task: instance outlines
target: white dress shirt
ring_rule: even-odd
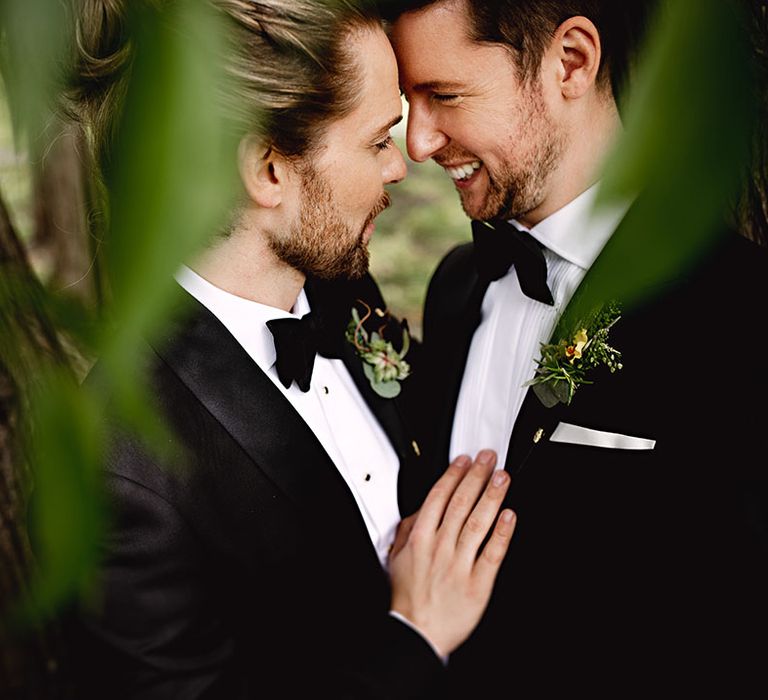
[[[390,442],[356,387],[342,360],[316,356],[309,392],[303,393],[294,382],[286,389],[278,378],[275,362],[276,354],[272,335],[266,325],[267,321],[278,318],[300,318],[310,311],[309,303],[302,289],[291,313],[231,294],[213,285],[184,265],[176,276],[177,282],[215,315],[286,398],[314,433],[344,479],[356,501],[380,561],[384,567],[400,516],[397,498],[397,483],[399,460]]]
[[[627,205],[592,211],[599,184],[595,184],[565,206],[530,229],[515,221],[514,225],[529,232],[543,245],[547,266],[547,280],[555,302],[553,307],[532,299],[522,294],[514,267],[503,277],[490,284],[482,301],[482,319],[472,339],[455,413],[450,446],[450,459],[462,454],[473,456],[481,449],[490,448],[497,452],[499,469],[505,464],[512,429],[528,389],[524,384],[534,376],[541,344],[548,342],[558,320],[579,284],[626,212]]]

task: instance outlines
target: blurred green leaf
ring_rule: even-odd
[[[221,228],[233,202],[236,179],[236,137],[215,96],[225,83],[221,58],[224,38],[219,16],[209,4],[191,0],[126,5],[134,59],[106,176],[110,197],[104,248],[113,297],[108,316],[99,318],[73,302],[57,301],[32,310],[56,319],[60,330],[82,344],[80,350],[101,358],[98,379],[78,388],[71,370],[53,371],[43,354],[33,352],[34,340],[21,346],[19,357],[28,352],[29,367],[16,366],[32,396],[26,449],[34,471],[32,526],[40,565],[23,606],[25,613],[47,614],[90,584],[106,519],[101,487],[107,412],[129,429],[138,430],[162,451],[166,433],[142,378],[143,339],[157,335],[179,292],[172,273]],[[28,14],[20,1],[1,16],[23,23],[30,51],[48,32],[48,18],[35,0],[36,14]],[[39,304],[39,284],[31,279],[29,288],[18,288],[3,296],[3,313],[13,315],[18,304]],[[9,62],[15,85],[38,78],[38,66]],[[38,110],[45,90],[25,96],[16,91],[9,98],[23,114],[34,97]],[[59,20],[57,42],[67,39]],[[22,335],[5,344],[11,353]]]
[[[35,546],[38,568],[32,583],[32,592],[24,607],[25,612],[35,615],[49,613],[88,584],[98,555],[98,539],[104,525],[104,513],[100,469],[103,447],[103,428],[101,403],[95,396],[80,389],[68,374],[50,371],[43,380],[33,401],[33,432],[27,437],[35,479],[32,500],[30,530]]]
[[[0,5],[0,27],[2,31],[2,50],[0,54],[0,68],[9,98],[17,148],[22,148],[22,139],[26,137],[33,153],[39,153],[44,146],[41,137],[49,120],[61,79],[61,70],[68,40],[67,32],[62,29],[67,26],[66,5],[60,0],[4,0]]]
[[[696,261],[724,229],[725,211],[737,192],[744,167],[748,160],[756,110],[754,77],[749,41],[739,3],[725,3],[720,0],[678,0],[663,5],[644,57],[627,108],[626,129],[607,164],[596,206],[597,210],[637,197],[629,213],[594,265],[562,322],[566,327],[601,300],[621,297],[628,306],[642,300],[652,287],[679,274]]]
[[[114,315],[120,338],[116,342],[123,347],[149,329],[155,328],[169,305],[174,284],[172,276],[181,262],[221,229],[235,192],[235,142],[215,98],[223,80],[220,45],[223,39],[218,17],[205,2],[179,0],[156,10],[143,6],[135,7],[131,15],[136,55],[108,180],[112,196],[108,239],[106,248],[115,300]],[[107,340],[109,351],[121,352]]]
[[[134,38],[135,58],[107,181],[111,194],[106,253],[114,296],[110,325],[105,327],[101,355],[108,370],[115,398],[126,418],[149,434],[158,435],[157,424],[147,410],[148,402],[136,381],[141,340],[155,333],[170,309],[177,287],[172,277],[180,263],[221,230],[236,190],[236,139],[215,98],[224,81],[222,61],[223,26],[209,4],[190,0],[178,0],[155,8],[142,4],[131,7],[130,22]]]

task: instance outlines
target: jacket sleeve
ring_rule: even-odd
[[[361,700],[383,700],[416,697],[443,673],[443,666],[426,642],[407,626],[383,613],[367,639],[359,641],[366,653],[354,658],[332,652],[334,641],[332,630],[327,633],[328,647],[320,650],[295,639],[296,659],[274,659],[270,634],[256,625],[248,645],[235,638],[221,599],[221,580],[217,581],[211,556],[179,509],[151,485],[123,475],[107,474],[106,483],[110,499],[112,525],[104,540],[100,580],[94,595],[77,615],[75,662],[79,698],[119,698],[149,700],[224,698],[231,700],[273,697],[276,684],[285,697],[300,697],[308,686],[320,695]],[[254,589],[252,605],[274,605],[268,596]],[[275,668],[295,666],[296,674],[274,673]],[[264,617],[275,618],[274,611],[264,610]]]

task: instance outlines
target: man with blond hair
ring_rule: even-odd
[[[366,268],[375,218],[389,203],[384,187],[405,177],[405,164],[388,131],[402,118],[394,55],[374,13],[352,2],[214,1],[230,23],[226,66],[234,82],[228,98],[234,118],[244,111],[246,123],[237,156],[243,193],[229,229],[177,273],[184,313],[175,315],[160,342],[151,341],[146,353],[147,375],[172,439],[163,460],[138,436],[117,435],[106,466],[106,484],[113,510],[112,526],[104,540],[101,595],[80,617],[81,698],[300,698],[314,696],[397,699],[419,695],[443,673],[445,659],[477,624],[515,525],[512,511],[496,515],[510,479],[501,471],[489,479],[496,458],[489,451],[455,460],[425,500],[419,446],[402,420],[397,401],[408,398],[407,329],[390,316]],[[86,3],[79,33],[82,65],[74,97],[105,161],[130,54],[120,3]]]

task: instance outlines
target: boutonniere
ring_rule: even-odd
[[[532,387],[537,396],[546,407],[552,407],[559,402],[569,405],[577,388],[582,385],[594,383],[587,378],[590,370],[600,366],[606,366],[612,373],[622,368],[621,353],[616,349],[608,344],[609,331],[621,316],[620,306],[614,301],[600,308],[588,318],[575,325],[575,329],[558,342],[548,344],[542,343],[541,354],[534,378],[524,385]]]
[[[354,347],[363,364],[364,373],[374,391],[384,398],[394,398],[401,392],[400,382],[410,375],[410,366],[404,359],[411,344],[406,320],[400,323],[388,312],[377,308],[373,312],[370,306],[361,300],[356,301],[365,309],[362,319],[356,306],[352,307],[350,320],[346,330],[346,338]]]

